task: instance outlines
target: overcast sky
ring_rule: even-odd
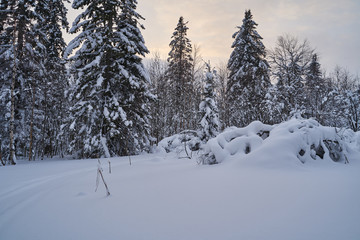
[[[151,52],[158,51],[165,60],[169,51],[169,45],[172,34],[181,15],[188,23],[188,36],[192,43],[200,45],[202,55],[204,60],[210,60],[215,64],[221,61],[226,62],[231,53],[232,35],[237,30],[235,26],[241,26],[245,10],[250,9],[258,26],[257,30],[263,38],[264,45],[268,48],[273,48],[278,36],[285,34],[296,36],[300,39],[308,39],[311,45],[320,56],[320,62],[327,71],[332,71],[336,64],[346,68],[352,73],[360,75],[360,0],[354,0],[232,0],[138,0],[138,12],[147,19],[142,22],[146,29],[142,31],[147,46]],[[69,22],[72,23],[77,14],[68,4],[69,12]],[[67,41],[74,38],[66,36]]]

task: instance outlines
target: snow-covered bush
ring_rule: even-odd
[[[357,146],[358,151],[360,151],[360,131],[359,131],[357,132],[356,133],[354,139],[356,143],[356,148]]]
[[[325,127],[320,125],[317,121],[310,119],[308,120],[294,118],[286,122],[273,126],[264,124],[258,121],[253,122],[245,128],[229,128],[215,138],[209,140],[205,147],[205,151],[202,161],[203,164],[212,164],[221,162],[230,159],[243,159],[255,161],[260,160],[266,161],[270,159],[285,161],[297,159],[302,163],[313,160],[318,160],[320,159],[346,163],[348,162],[347,154],[354,150],[355,145],[360,151],[360,138],[358,133],[355,133],[351,130],[341,130],[331,127]]]
[[[197,132],[195,131],[186,130],[178,134],[165,138],[158,143],[158,151],[163,151],[167,153],[171,152],[175,152],[179,154],[183,152],[186,156],[187,157],[191,158],[191,152],[200,150],[201,141],[199,137]]]

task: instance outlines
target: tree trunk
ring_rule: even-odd
[[[44,115],[44,121],[43,119],[41,134],[42,134],[41,141],[41,147],[40,145],[41,151],[41,160],[44,160],[45,148],[46,147],[45,140],[45,131],[48,130],[47,127],[47,122],[49,117],[48,116],[48,104],[46,100],[45,104]],[[47,99],[48,92],[47,85],[48,84],[44,83],[44,89],[43,96],[44,94],[44,99]]]
[[[33,154],[32,155],[33,139],[33,130],[34,116],[35,100],[35,88],[36,87],[32,86],[33,90],[32,88],[32,109],[31,114],[30,131],[30,136],[29,153],[29,161],[31,161]]]
[[[15,159],[14,138],[14,124],[15,100],[14,92],[15,86],[17,68],[16,63],[16,22],[14,23],[13,42],[13,56],[14,60],[13,65],[12,79],[11,86],[11,108],[10,127],[10,155],[9,160],[11,165],[16,165]]]
[[[2,157],[2,142],[0,138],[0,161],[3,166],[5,166],[5,162]]]

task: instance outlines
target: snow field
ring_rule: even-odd
[[[348,164],[315,161],[310,164],[303,164],[294,161],[287,165],[274,161],[273,165],[247,164],[243,161],[226,161],[221,164],[209,166],[196,164],[196,160],[178,159],[176,155],[160,153],[132,157],[131,167],[127,157],[112,159],[112,174],[108,173],[107,160],[103,159],[102,164],[111,195],[107,198],[104,186],[100,185],[98,191],[94,193],[96,176],[97,160],[78,160],[48,161],[28,163],[20,161],[19,166],[0,168],[0,181],[4,183],[0,189],[0,239],[34,239],[38,240],[53,239],[124,239],[128,240],[149,239],[256,239],[333,239],[356,240],[360,235],[358,224],[360,220],[360,181],[360,164],[353,160]]]

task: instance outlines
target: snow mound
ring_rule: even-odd
[[[179,154],[182,152],[186,152],[187,157],[188,156],[190,152],[199,150],[201,143],[198,132],[196,131],[186,130],[182,132],[169,137],[165,138],[158,143],[157,151],[160,152],[164,152],[168,153],[171,152],[175,152]]]
[[[354,151],[354,148],[360,150],[360,135],[349,130],[341,130],[331,127],[325,127],[320,125],[317,121],[310,119],[307,120],[294,118],[286,122],[273,126],[264,124],[258,121],[252,123],[246,127],[242,128],[238,128],[232,127],[227,129],[215,138],[209,140],[205,147],[205,153],[202,158],[202,164],[213,164],[220,163],[229,159],[243,159],[257,161],[264,161],[277,160],[281,161],[298,160],[302,163],[314,160],[330,160],[337,162],[348,163],[347,153]]]
[[[360,152],[360,132],[359,131],[355,133],[355,137],[354,138],[357,149],[359,149]]]

